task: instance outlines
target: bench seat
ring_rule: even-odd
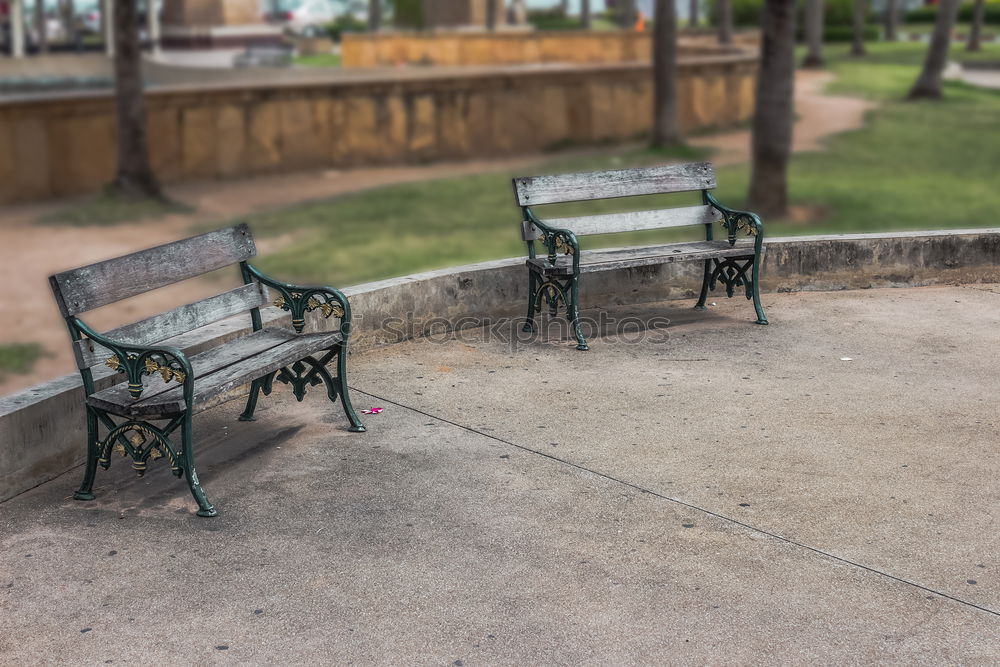
[[[334,347],[344,339],[340,332],[297,334],[287,329],[264,329],[219,347],[205,351],[190,358],[195,377],[193,401],[194,413],[201,412],[221,403],[225,393],[316,353]],[[152,418],[173,416],[185,412],[183,387],[174,382],[164,382],[158,374],[143,376],[143,392],[139,399],[131,398],[128,389],[128,382],[124,382],[89,396],[87,400],[91,406],[120,416]]]
[[[579,264],[580,274],[674,262],[726,257],[748,257],[754,255],[754,244],[752,240],[740,239],[733,246],[726,240],[677,243],[649,246],[617,248],[591,251],[581,255]],[[546,275],[573,275],[572,255],[563,255],[558,257],[555,265],[551,265],[546,257],[529,258],[526,263],[535,270]]]

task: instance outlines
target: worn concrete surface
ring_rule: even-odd
[[[1000,285],[768,295],[769,327],[754,326],[747,301],[719,299],[708,313],[693,313],[683,302],[608,309],[603,319],[666,317],[672,323],[636,341],[612,334],[593,340],[590,353],[579,353],[562,340],[509,343],[510,328],[463,332],[460,340],[422,340],[353,356],[352,377],[356,407],[384,406],[366,434],[350,434],[322,396],[265,400],[254,425],[234,421],[240,406],[232,403],[196,418],[202,480],[222,515],[215,520],[197,519],[185,487],[161,468],[138,480],[120,460],[98,479],[98,500],[88,505],[71,500],[78,470],[0,505],[0,656],[9,664],[161,662],[472,664],[857,663],[996,664],[1000,657],[1000,559],[996,396],[1000,374]]]

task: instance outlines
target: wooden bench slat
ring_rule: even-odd
[[[716,180],[714,170],[710,163],[691,163],[598,172],[539,176],[512,179],[518,206],[532,206],[548,204],[655,194],[664,194],[716,188]]]
[[[50,277],[50,283],[63,316],[74,315],[246,260],[256,255],[256,247],[246,223],[212,232],[57,274]]]
[[[252,283],[197,302],[181,306],[170,311],[106,332],[106,336],[114,340],[137,345],[149,345],[154,344],[268,303],[268,291],[261,283]],[[113,353],[107,348],[90,339],[85,339],[74,342],[74,350],[79,368],[88,368],[105,362]]]
[[[194,412],[201,412],[224,401],[227,392],[309,355],[329,348],[342,340],[340,332],[298,334],[282,329],[266,329],[192,357],[191,362],[195,374],[194,397]],[[164,383],[159,375],[143,376],[144,392],[138,400],[131,397],[124,382],[90,396],[87,400],[95,407],[116,414],[148,418],[156,416],[179,414],[185,410],[182,385],[175,382]]]
[[[544,224],[552,228],[567,229],[579,236],[626,232],[714,223],[722,219],[722,215],[713,206],[699,206],[574,217],[542,220]],[[541,236],[540,231],[529,222],[522,227],[524,240],[535,240]]]
[[[689,261],[719,257],[741,257],[754,255],[754,244],[752,240],[738,240],[735,246],[731,246],[728,241],[701,241],[629,248],[619,248],[584,252],[581,257],[580,273],[593,273],[631,267],[655,265],[681,261]],[[541,257],[527,260],[527,264],[541,270],[547,275],[572,275],[572,256],[559,256],[554,267],[548,264],[547,258]]]

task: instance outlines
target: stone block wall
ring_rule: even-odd
[[[163,182],[217,179],[322,168],[407,164],[531,153],[562,146],[633,140],[649,132],[652,112],[652,78],[649,64],[507,68],[415,76],[393,73],[309,83],[162,88],[147,93],[148,131],[153,168]],[[86,93],[26,99],[0,104],[0,205],[97,191],[112,179],[115,167],[115,126],[113,100],[109,93]],[[686,130],[729,126],[745,120],[752,114],[756,57],[735,55],[687,59],[679,68],[680,115]]]
[[[344,67],[379,67],[409,64],[460,66],[547,63],[576,63],[585,64],[639,62],[651,60],[651,34],[623,30],[614,31],[463,32],[457,31],[395,32],[374,34],[368,33],[347,33],[342,38],[342,62]],[[737,49],[720,47],[710,38],[684,38],[679,41],[679,52],[683,55],[719,55],[735,53]]]

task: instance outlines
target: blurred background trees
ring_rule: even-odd
[[[943,76],[951,40],[951,35],[958,8],[958,0],[940,0],[934,29],[921,73],[909,93],[909,99],[940,99],[942,95],[942,88]]]
[[[138,32],[138,9],[136,0],[115,0],[114,13],[114,63],[118,143],[116,176],[111,188],[114,194],[130,198],[145,198],[162,199],[161,189],[151,167],[147,140],[146,119],[141,54]]]
[[[824,61],[822,53],[824,28],[825,24],[824,17],[824,0],[806,0],[804,15],[804,30],[807,52],[802,63],[803,67],[812,68],[823,67]]]
[[[761,58],[757,82],[756,104],[752,127],[752,159],[748,206],[764,218],[785,217],[788,209],[788,197],[787,170],[791,147],[793,116],[794,64],[796,0],[766,0],[761,20],[762,24]]]
[[[681,136],[677,105],[677,86],[676,82],[677,54],[677,30],[676,9],[674,0],[656,0],[654,14],[652,47],[653,51],[654,101],[652,146],[659,148],[673,146],[681,143]]]

